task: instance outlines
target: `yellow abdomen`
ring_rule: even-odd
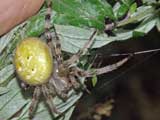
[[[50,49],[47,45],[47,44],[43,42],[38,38],[28,38],[24,40],[17,46],[15,53],[14,62],[17,74],[21,80],[30,85],[40,85],[47,82],[52,73],[53,69],[53,62],[52,55]]]

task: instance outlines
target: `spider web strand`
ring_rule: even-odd
[[[153,49],[149,50],[141,51],[130,53],[128,53],[116,54],[109,55],[114,57],[119,56],[124,56],[132,54],[135,55],[143,54],[148,53],[156,52],[160,51],[160,48],[156,48],[158,49]]]
[[[148,56],[149,57],[144,58],[144,60],[140,61],[137,63],[133,65],[129,68],[122,72],[118,75],[106,82],[101,86],[98,88],[100,89],[106,86],[107,85],[111,84],[113,81],[119,78],[127,73],[131,70],[138,66],[139,65],[140,65],[151,58],[152,57],[159,52],[155,52],[155,53]]]

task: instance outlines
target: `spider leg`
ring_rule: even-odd
[[[45,1],[47,2],[47,9],[45,17],[45,27],[44,25],[45,29],[45,37],[47,41],[48,45],[51,49],[51,50],[55,57],[56,57],[55,49],[55,45],[54,47],[52,41],[53,40],[52,35],[50,31],[51,26],[52,27],[51,23],[51,19],[52,9],[51,10],[52,5],[52,1],[50,0]],[[58,35],[55,33],[56,36]],[[57,38],[58,38],[57,36],[56,39]]]
[[[75,78],[76,77],[70,76],[70,81],[75,91],[84,90],[88,93],[90,94],[90,92],[87,88],[85,84],[83,84],[80,80]]]
[[[77,78],[86,77],[94,77],[92,76],[96,74],[97,75],[98,75],[110,72],[117,69],[129,60],[132,56],[132,55],[129,56],[121,60],[114,64],[103,67],[102,68],[94,69],[94,71],[86,70],[88,71],[83,70],[78,67],[71,67],[70,77],[70,81],[74,89],[76,90],[82,87],[82,89],[87,91],[89,93],[91,92],[86,88],[85,84],[82,83],[80,79]]]
[[[52,7],[51,9],[52,5],[52,1],[51,0],[47,0],[47,11],[45,17],[45,36],[47,40],[48,44],[52,51],[53,54],[54,52],[54,55],[59,65],[62,65],[63,58],[62,57],[60,40],[57,33],[54,24],[53,27],[55,35],[55,39],[54,40],[55,44],[52,43],[53,40],[52,37],[50,30],[51,26],[52,28],[51,21]]]
[[[50,20],[51,22],[51,10],[52,12],[51,8],[52,4],[51,0],[47,0],[47,9],[45,17],[45,27],[44,25],[45,29],[45,36],[47,40],[48,43],[52,41],[52,36],[50,32],[51,25]]]
[[[68,97],[68,93],[67,95],[68,91],[68,90],[66,86],[66,83],[62,80],[56,78],[52,78],[50,81],[50,83],[53,87],[55,91],[60,98],[65,101]]]
[[[49,83],[48,86],[50,94],[52,94],[52,96],[56,96],[56,92],[55,89],[52,84]]]
[[[70,81],[73,87],[76,91],[82,89],[89,93],[91,92],[87,89],[87,88],[85,84],[83,84],[79,78],[85,77],[84,71],[77,67],[73,67],[72,69],[72,73],[71,71],[69,78],[70,78]]]
[[[57,61],[54,61],[54,68],[52,77],[49,82],[50,84],[51,85],[52,85],[59,97],[63,99],[64,100],[65,100],[69,97],[68,96],[67,94],[70,89],[70,87],[67,80],[64,79],[66,78],[62,78],[58,76],[58,65]]]
[[[77,90],[81,87],[81,84],[78,82],[77,81],[75,77],[71,75],[69,76],[70,80],[70,81],[74,89]]]
[[[36,87],[34,91],[33,96],[30,107],[29,108],[29,115],[30,119],[33,118],[33,115],[37,106],[38,100],[39,100],[40,92],[40,87],[38,87],[40,86]]]
[[[84,48],[82,48],[74,55],[68,60],[67,61],[66,60],[64,64],[67,66],[68,66],[78,61],[81,55],[85,54],[89,48],[90,48],[93,43],[95,37],[97,33],[97,30],[95,30],[92,34],[89,39],[85,44],[83,47]]]
[[[42,90],[43,94],[46,99],[46,103],[47,103],[52,113],[60,114],[61,113],[57,110],[52,101],[52,96],[51,96],[49,91],[47,87],[45,86],[47,85],[42,85]]]
[[[60,40],[57,33],[54,24],[53,27],[55,34],[55,44],[52,43],[53,38],[52,37],[50,30],[51,26],[51,13],[52,9],[51,11],[52,2],[51,0],[47,0],[47,12],[45,18],[45,36],[47,40],[48,44],[51,49],[53,54],[54,54],[56,60],[55,61],[54,66],[54,70],[53,77],[50,81],[51,85],[53,85],[54,88],[58,95],[62,97],[62,99],[66,99],[67,97],[67,95],[64,90],[65,90],[66,83],[58,77],[57,73],[60,66],[63,66],[62,62],[63,60],[61,51],[61,47]]]
[[[92,77],[94,74],[99,75],[110,72],[117,69],[129,60],[133,55],[129,55],[129,56],[124,58],[116,63],[112,64],[113,65],[108,65],[104,67],[96,69],[93,70],[95,71],[90,71],[88,70],[89,71],[84,71],[83,75],[84,73],[85,75],[85,77]]]

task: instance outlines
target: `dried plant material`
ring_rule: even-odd
[[[94,109],[95,111],[94,110],[95,114],[93,116],[94,119],[97,120],[101,120],[101,116],[103,116],[110,117],[112,112],[114,100],[113,99],[109,99],[111,100],[108,100],[104,103],[97,104]]]

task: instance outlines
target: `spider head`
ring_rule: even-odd
[[[28,38],[24,40],[17,46],[17,48],[15,54],[14,61],[17,74],[22,81],[32,86],[39,85],[43,84],[44,83],[48,82],[49,79],[53,70],[53,62],[52,55],[48,46],[43,42],[37,38]]]

